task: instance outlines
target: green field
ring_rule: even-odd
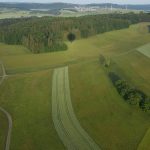
[[[134,52],[129,53],[126,55],[121,56],[113,58],[113,60],[116,64],[114,66],[115,69],[122,77],[135,86],[139,89],[143,91],[148,95],[150,96],[149,89],[150,91],[150,76],[149,78],[150,72],[150,68],[149,70],[150,63],[150,59],[147,57],[136,51],[132,51]]]
[[[7,74],[11,75],[3,83],[0,87],[0,105],[10,113],[13,119],[13,126],[11,146],[11,150],[46,150],[50,148],[54,150],[65,149],[56,132],[52,121],[51,106],[51,90],[53,68],[60,66],[69,65],[69,76],[70,80],[71,96],[76,115],[79,120],[81,125],[102,149],[120,150],[136,150],[139,144],[143,139],[146,132],[150,126],[149,114],[143,112],[139,109],[131,106],[124,102],[113,86],[107,75],[105,70],[100,66],[99,57],[100,53],[112,60],[112,69],[133,85],[144,91],[149,97],[150,83],[149,73],[150,59],[137,51],[137,48],[150,42],[150,34],[148,33],[147,26],[150,23],[142,23],[133,25],[128,29],[119,30],[106,33],[91,37],[87,39],[81,39],[71,43],[66,42],[69,48],[68,51],[54,53],[38,54],[31,54],[28,49],[27,49],[22,46],[16,46],[0,44],[0,57],[4,64],[5,65]]]
[[[45,12],[45,14],[38,12],[40,13],[36,12],[38,13],[32,13],[32,11],[28,10],[19,10],[11,8],[9,9],[6,8],[6,9],[1,8],[0,11],[0,19],[13,18],[17,18],[28,17],[37,16],[35,17],[49,16],[53,16],[48,13],[46,14]]]
[[[0,113],[0,149],[3,150],[5,147],[5,143],[7,132],[8,123],[7,120],[6,116],[1,112]]]
[[[34,70],[38,70],[46,68],[54,67],[58,65],[64,64],[68,64],[93,57],[99,57],[100,52],[101,53],[105,55],[110,56],[117,55],[123,52],[132,50],[137,48],[138,47],[147,43],[149,43],[150,35],[147,31],[147,23],[143,23],[145,24],[140,24],[131,26],[129,29],[114,31],[106,33],[91,37],[87,39],[76,40],[75,42],[71,43],[67,43],[69,48],[68,51],[61,52],[55,53],[37,54],[23,55],[8,55],[10,56],[1,55],[1,59],[2,59],[6,67],[6,69],[8,73],[17,73],[26,72]]]
[[[142,141],[141,142],[138,147],[138,150],[149,150],[150,144],[149,139],[150,141],[150,128],[146,133]]]
[[[12,55],[10,56],[15,55],[16,56],[17,55],[30,54],[31,53],[30,50],[29,50],[26,48],[20,45],[8,45],[1,43],[0,44],[0,56],[5,56]]]
[[[13,119],[13,127],[11,141],[11,149],[14,150],[34,150],[49,149],[49,146],[50,147],[55,150],[62,149],[64,148],[58,137],[53,125],[51,111],[51,75],[52,71],[48,69],[48,71],[39,72],[26,75],[22,75],[14,77],[11,77],[3,82],[3,83],[0,88],[0,103],[2,107],[10,113]]]
[[[126,103],[124,101],[118,94],[116,90],[107,76],[104,70],[100,67],[98,59],[97,61],[89,62],[81,64],[74,65],[70,67],[70,71],[71,87],[73,102],[76,114],[82,125],[84,129],[86,129],[91,137],[93,137],[98,144],[104,149],[119,150],[135,150],[138,144],[142,139],[146,131],[150,124],[150,120],[149,116],[138,110],[133,108]]]
[[[150,43],[148,44],[147,44],[138,48],[137,50],[146,56],[150,58]]]
[[[138,10],[133,10],[119,9],[115,9],[115,8],[111,10],[112,9],[108,9],[102,8],[104,9],[99,9],[92,11],[73,11],[69,10],[65,9],[67,10],[62,10],[60,11],[60,15],[58,16],[65,17],[77,17],[89,15],[105,14],[116,13],[125,13],[123,14],[132,12],[136,13],[140,13],[139,12]]]
[[[118,9],[113,9],[112,11],[109,9],[105,10],[107,9],[101,9],[94,11],[86,11],[82,12],[78,11],[74,12],[76,11],[62,10],[64,9],[60,10],[60,14],[58,15],[51,14],[50,12],[46,12],[47,10],[45,9],[45,13],[43,9],[43,13],[40,9],[38,10],[39,9],[31,10],[22,10],[10,8],[11,9],[4,8],[0,8],[0,19],[13,18],[31,17],[34,16],[38,17],[49,16],[54,16],[58,17],[56,16],[63,17],[78,17],[88,15],[106,14],[113,13],[131,13],[129,12],[139,13],[139,11],[138,10],[134,10]]]

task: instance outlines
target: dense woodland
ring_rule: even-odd
[[[130,104],[133,105],[140,107],[142,110],[146,111],[150,111],[150,99],[146,94],[132,86],[124,80],[119,77],[118,75],[113,72],[110,72],[109,75],[110,78],[116,88],[118,92],[124,99],[126,101]]]
[[[131,13],[127,14],[112,14],[102,15],[86,16],[75,18],[47,17],[38,18],[34,17],[32,18],[10,19],[0,20],[0,42],[3,42],[9,44],[22,44],[30,49],[33,53],[37,53],[53,51],[66,50],[67,46],[64,41],[68,39],[67,38],[68,34],[73,33],[76,37],[77,38],[86,38],[93,35],[103,33],[109,31],[127,28],[132,24],[144,21],[146,21],[150,20],[150,15],[146,14],[136,14]]]

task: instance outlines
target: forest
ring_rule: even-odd
[[[123,29],[124,28],[128,28],[131,24],[135,24],[136,23],[150,20],[150,15],[148,14],[141,13],[139,14],[130,13],[126,14],[114,14],[98,15],[78,17],[69,18],[55,17],[44,17],[40,18],[34,17],[30,18],[12,19],[8,19],[0,20],[0,42],[2,42],[8,44],[15,44],[19,45],[21,44],[28,48],[34,53],[51,52],[56,51],[67,50],[67,46],[65,43],[66,40],[68,40],[67,38],[70,33],[74,35],[77,39],[82,38],[86,38],[90,36],[110,31],[115,30]]]

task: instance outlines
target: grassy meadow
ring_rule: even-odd
[[[138,48],[137,50],[146,56],[150,58],[150,43],[147,44]]]
[[[0,44],[0,56],[12,56],[16,55],[14,56],[19,55],[30,54],[31,52],[26,48],[20,45],[8,45],[1,43]]]
[[[58,65],[64,64],[68,64],[73,62],[77,62],[82,59],[88,59],[92,57],[99,57],[100,52],[101,53],[105,55],[110,56],[117,55],[123,52],[132,50],[136,48],[149,42],[150,36],[150,35],[147,31],[147,23],[142,23],[144,24],[139,24],[131,26],[129,29],[125,29],[106,33],[91,37],[87,39],[76,40],[75,42],[71,43],[67,43],[69,48],[67,51],[59,52],[55,53],[37,54],[23,55],[25,54],[15,55],[11,55],[7,56],[5,55],[1,55],[1,59],[2,59],[6,67],[7,72],[10,73],[17,73],[26,72],[34,70],[38,70],[51,67],[54,67]]]
[[[52,71],[48,70],[36,73],[32,73],[27,75],[23,75],[15,76],[6,79],[0,87],[0,105],[11,114],[13,121],[13,125],[11,141],[11,145],[10,150],[40,150],[45,149],[45,150],[50,148],[54,150],[63,149],[65,148],[59,139],[53,125],[51,111],[51,79]]]
[[[117,57],[112,58],[112,61],[116,64],[112,65],[112,67],[113,69],[128,82],[144,92],[148,95],[150,96],[150,75],[150,68],[149,70],[150,63],[150,59],[137,51],[132,51],[134,52],[128,53],[128,54]]]
[[[147,28],[148,23],[141,23],[139,24],[133,25],[128,29],[119,30],[106,33],[91,37],[87,39],[80,39],[72,43],[66,42],[69,48],[67,51],[51,53],[33,54],[26,48],[22,46],[0,44],[0,58],[5,65],[7,74],[11,75],[3,83],[0,87],[0,105],[8,111],[12,116],[13,122],[13,126],[11,146],[11,150],[46,150],[50,148],[54,150],[62,150],[64,147],[59,138],[54,128],[51,112],[51,87],[53,68],[60,66],[69,65],[71,94],[74,110],[82,126],[103,150],[136,150],[141,142],[144,143],[148,143],[142,141],[146,133],[150,126],[149,114],[145,113],[138,109],[131,106],[124,102],[107,76],[106,71],[101,67],[98,59],[100,54],[102,54],[112,60],[112,69],[114,70],[134,86],[135,86],[142,90],[149,95],[150,86],[149,77],[150,72],[149,68],[150,64],[150,59],[137,51],[137,48],[150,42],[150,35]]]
[[[0,113],[0,149],[3,150],[4,150],[5,146],[6,135],[7,135],[8,124],[6,116],[1,112]]]
[[[72,96],[73,104],[77,117],[83,127],[90,135],[99,144],[102,149],[110,150],[136,150],[138,144],[142,139],[145,133],[150,125],[150,120],[149,116],[140,110],[134,108],[126,103],[120,96],[111,82],[107,76],[106,72],[101,68],[98,60],[94,60],[96,61],[79,64],[77,64],[70,66],[71,95]]]
[[[150,144],[149,140],[150,138],[150,128],[146,133],[144,137],[140,143],[137,150],[149,150]]]

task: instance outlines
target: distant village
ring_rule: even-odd
[[[120,8],[116,8],[115,8],[111,5],[105,5],[104,7],[100,6],[102,7],[98,6],[88,6],[90,7],[86,6],[79,6],[74,8],[76,11],[81,12],[90,12],[102,10],[115,10]],[[126,4],[124,8],[121,8],[122,9],[128,10],[128,6]]]

